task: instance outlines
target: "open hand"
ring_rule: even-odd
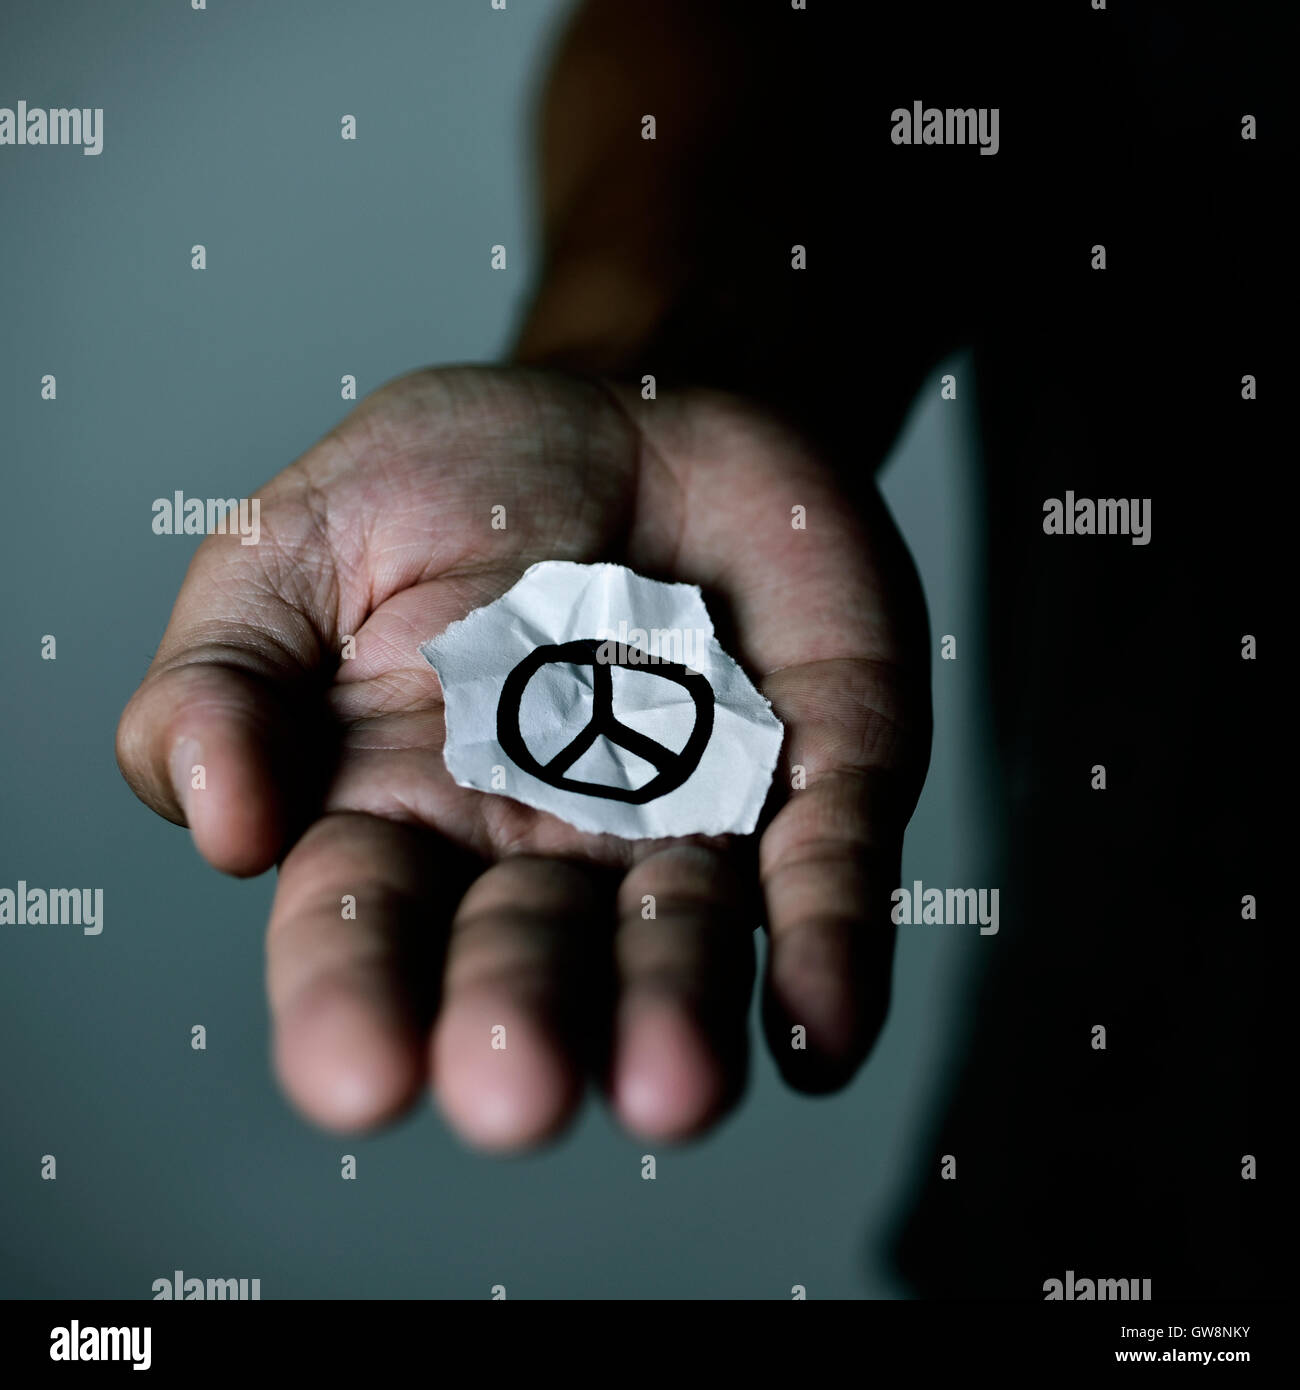
[[[594,1076],[625,1126],[647,1137],[686,1137],[719,1118],[743,1087],[756,925],[771,936],[764,1019],[775,1058],[790,1083],[813,1092],[843,1084],[867,1052],[885,1015],[893,943],[888,894],[897,885],[902,836],[928,763],[930,722],[924,617],[910,564],[879,499],[855,507],[804,444],[754,406],[718,393],[685,393],[645,403],[636,392],[558,371],[514,367],[426,369],[385,386],[262,491],[260,543],[212,535],[198,548],[157,654],[118,729],[118,761],[135,792],[160,815],[190,826],[198,850],[216,869],[247,876],[281,863],[266,952],[278,1074],[305,1115],[332,1129],[365,1129],[398,1115],[430,1083],[451,1125],[486,1149],[527,1146],[560,1130]],[[510,799],[457,787],[444,766],[442,688],[417,645],[510,588],[532,562],[616,560],[647,576],[701,584],[724,644],[771,701],[787,732],[760,838],[633,841],[590,835]],[[642,895],[655,895],[656,918],[642,920]],[[794,506],[806,508],[806,530],[791,526]],[[496,505],[506,508],[505,530],[490,526]],[[494,1026],[505,1025],[506,1048],[492,1047]]]

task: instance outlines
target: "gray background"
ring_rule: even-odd
[[[338,378],[354,372],[361,394],[422,363],[490,360],[505,347],[533,271],[526,126],[544,53],[566,6],[553,0],[512,0],[503,14],[482,0],[212,2],[204,14],[180,0],[122,5],[6,0],[0,26],[0,106],[103,106],[105,151],[0,147],[0,461],[4,482],[6,669],[2,701],[0,885],[103,887],[106,929],[0,926],[0,1294],[149,1297],[152,1280],[172,1274],[261,1278],[263,1297],[484,1297],[499,1282],[515,1297],[787,1297],[798,1282],[815,1298],[906,1295],[889,1268],[887,1240],[931,1163],[927,1137],[964,1044],[971,975],[1000,945],[970,928],[901,929],[894,1010],[877,1053],[847,1092],[815,1101],[787,1092],[759,1046],[748,1101],[712,1138],[685,1149],[658,1148],[658,1180],[640,1180],[641,1143],[619,1133],[594,1103],[569,1138],[541,1156],[501,1161],[465,1151],[429,1107],[381,1137],[343,1140],[310,1131],[284,1104],[270,1079],[261,951],[274,876],[235,883],[206,868],[183,835],[134,802],[112,758],[115,720],[148,663],[196,540],[151,533],[154,497],[249,495],[345,414]],[[959,661],[935,663],[936,735],[932,773],[908,838],[903,878],[954,886],[999,883],[975,579],[978,506],[968,363],[958,360],[959,402],[940,403],[936,376],[921,393],[883,483],[923,573],[935,636],[957,634]],[[489,246],[509,247],[509,271],[489,270]],[[342,1153],[358,1155],[358,1181],[339,1179]],[[358,116],[359,140],[339,140],[342,114]],[[208,1051],[190,1050],[192,1024],[207,1026]],[[202,242],[209,269],[190,270],[190,245]],[[57,375],[57,401],[39,399],[44,373]],[[44,1153],[57,1156],[57,1181],[39,1178]],[[57,637],[57,661],[40,659],[43,635]]]

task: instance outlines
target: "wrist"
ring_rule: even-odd
[[[532,299],[509,355],[511,361],[526,365],[551,366],[628,378],[656,370],[645,360],[670,315],[675,296],[672,278],[660,269],[651,271],[620,254],[596,254],[568,257],[549,267]]]

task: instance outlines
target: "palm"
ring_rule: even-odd
[[[283,862],[268,951],[280,1070],[291,1093],[318,1120],[344,1126],[373,1123],[403,1108],[430,1071],[445,1109],[463,1133],[482,1144],[507,1146],[551,1133],[574,1108],[585,1070],[602,1075],[625,1122],[648,1133],[687,1134],[722,1111],[743,1077],[743,1017],[752,971],[752,928],[762,914],[773,936],[768,1018],[778,1061],[797,1083],[816,1088],[843,1078],[870,1041],[887,993],[889,930],[880,908],[927,746],[927,705],[904,677],[915,639],[904,618],[911,596],[883,514],[858,515],[799,441],[740,403],[709,395],[650,401],[563,375],[520,370],[455,369],[414,374],[379,392],[262,493],[262,541],[250,548],[216,537],[201,547],[152,672],[123,721],[122,763],[140,792],[165,814],[173,810],[156,768],[186,711],[265,700],[265,693],[208,693],[202,682],[270,682],[277,694],[236,737],[219,728],[196,741],[231,766],[185,807],[200,848],[219,868],[260,870],[308,823]],[[643,574],[701,584],[727,646],[772,701],[788,732],[757,867],[731,842],[635,842],[587,834],[510,799],[458,788],[442,763],[442,690],[417,645],[510,587],[528,565],[543,559],[616,560]],[[305,766],[331,757],[320,797],[300,806],[270,729]],[[322,689],[331,745],[317,743],[296,711]],[[650,923],[631,910],[648,891],[668,906]],[[448,888],[492,864],[462,899]],[[498,1022],[511,1040],[502,1053],[488,1044]],[[794,1025],[807,1029],[807,1050],[789,1047]],[[339,917],[344,897],[357,901],[356,919]],[[241,798],[272,809],[240,816]],[[330,661],[351,635],[350,659]]]

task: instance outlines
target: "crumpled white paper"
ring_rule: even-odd
[[[446,722],[444,762],[459,786],[506,796],[559,817],[583,831],[632,839],[752,832],[765,799],[783,739],[783,727],[764,698],[718,643],[698,586],[649,580],[621,566],[552,561],[532,565],[508,592],[421,645],[420,652],[436,670],[444,691]]]

